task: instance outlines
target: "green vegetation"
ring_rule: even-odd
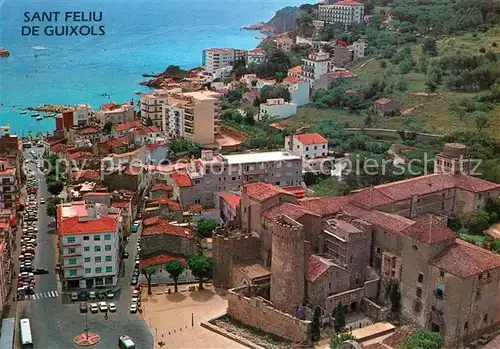
[[[330,348],[333,349],[340,349],[340,346],[342,342],[349,340],[357,341],[357,339],[350,333],[336,333],[338,334],[333,334],[330,341]]]
[[[439,333],[434,332],[422,331],[418,331],[416,334],[404,340],[402,344],[399,345],[398,349],[439,349],[443,348],[443,341]]]
[[[146,277],[148,289],[148,295],[152,295],[151,285],[152,279],[152,275],[156,273],[156,268],[153,266],[149,267],[142,268],[140,269],[141,273],[142,274]]]
[[[338,332],[343,332],[345,327],[345,306],[341,303],[343,302],[339,302],[336,307],[335,309],[334,322],[334,328],[335,332],[340,333]]]
[[[389,299],[391,303],[391,312],[397,314],[399,314],[401,309],[401,295],[399,283],[396,281],[390,281],[392,282],[388,284],[388,293]]]
[[[197,235],[201,238],[208,238],[212,237],[212,234],[214,230],[218,225],[218,221],[211,219],[201,219],[197,222],[196,231]]]
[[[191,270],[192,274],[199,280],[199,285],[198,289],[203,291],[203,278],[210,278],[212,274],[212,258],[207,256],[192,256],[188,261],[188,265]]]
[[[174,281],[174,288],[175,286],[174,292],[177,293],[178,291],[178,279],[180,275],[184,272],[185,268],[184,264],[179,261],[175,260],[174,261],[170,261],[168,262],[164,265],[164,269],[167,271]]]
[[[349,191],[346,185],[338,180],[337,177],[328,177],[320,181],[312,187],[313,192],[313,196],[340,196],[348,194]]]
[[[321,309],[317,306],[314,310],[313,318],[312,323],[312,328],[311,332],[312,336],[312,341],[315,342],[319,341],[321,338],[320,328],[321,322]]]
[[[55,220],[56,226],[57,224],[57,208],[60,203],[61,203],[61,199],[56,197],[54,198],[50,198],[47,200],[46,211],[47,215],[50,217],[54,218]]]
[[[169,149],[171,153],[171,158],[175,159],[176,158],[187,156],[194,156],[199,157],[201,154],[201,145],[182,139],[172,139],[169,144]]]

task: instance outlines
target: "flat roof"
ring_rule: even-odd
[[[212,91],[194,91],[196,92],[192,92],[182,93],[183,96],[187,96],[192,97],[199,100],[212,100],[220,98],[220,94],[216,92]]]
[[[229,164],[260,163],[261,162],[284,161],[289,160],[301,160],[301,157],[293,155],[287,152],[283,151],[275,151],[273,152],[261,152],[240,154],[224,155],[220,155],[221,158],[227,161],[228,165]]]

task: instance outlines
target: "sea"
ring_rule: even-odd
[[[10,58],[0,58],[0,125],[9,125],[12,133],[24,136],[41,132],[52,132],[55,127],[55,120],[49,117],[39,121],[29,113],[19,114],[23,108],[45,104],[77,105],[84,102],[97,110],[103,103],[114,102],[121,103],[139,100],[135,92],[145,92],[149,89],[137,84],[148,79],[142,77],[142,73],[156,73],[162,71],[169,65],[178,65],[186,70],[201,65],[203,49],[214,47],[228,47],[251,49],[259,44],[260,32],[241,30],[242,26],[269,20],[280,7],[301,5],[305,0],[66,0],[0,0],[0,46],[10,51]],[[66,26],[79,28],[67,28],[67,35],[56,36],[51,34],[56,26],[60,31]],[[92,33],[105,35],[79,35],[90,32],[83,26],[94,27]]]

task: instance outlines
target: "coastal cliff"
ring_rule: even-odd
[[[264,33],[273,34],[279,34],[295,29],[297,25],[297,21],[299,17],[299,7],[288,6],[277,11],[275,15],[266,23],[263,22],[243,27],[242,29],[249,30],[258,30]]]

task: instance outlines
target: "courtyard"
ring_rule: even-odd
[[[147,296],[147,287],[142,288],[141,306],[143,311],[142,315],[146,323],[151,329],[154,338],[155,348],[160,348],[157,343],[162,340],[167,348],[247,348],[240,344],[200,326],[201,322],[222,314],[226,311],[227,301],[224,296],[216,291],[213,286],[205,286],[205,290],[188,291],[188,285],[179,285],[179,292],[168,294],[169,287],[173,293],[173,286],[152,287],[152,296]]]

